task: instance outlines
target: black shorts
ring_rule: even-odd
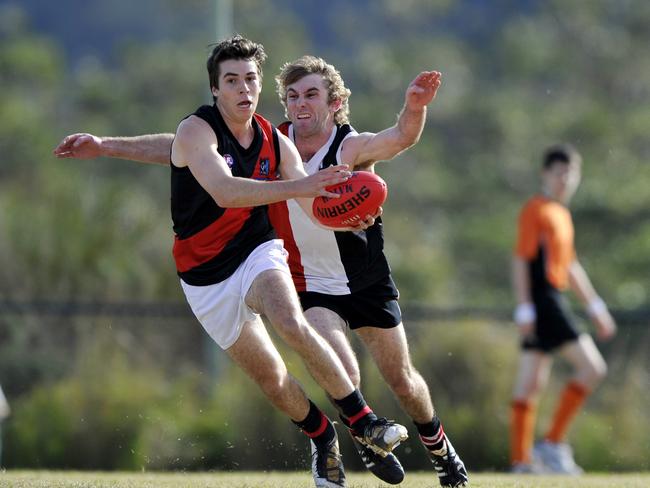
[[[534,293],[533,300],[536,310],[537,318],[535,326],[535,336],[525,339],[522,343],[522,348],[529,350],[540,350],[544,352],[551,352],[566,343],[577,339],[580,333],[575,324],[570,312],[568,304],[565,298],[558,290],[550,289],[542,292]]]
[[[398,291],[391,277],[387,275],[385,279],[362,290],[346,295],[331,295],[314,292],[298,292],[303,310],[315,307],[321,307],[331,310],[336,313],[346,322],[350,329],[355,329],[367,326],[386,329],[395,327],[402,322],[401,310],[398,303]]]

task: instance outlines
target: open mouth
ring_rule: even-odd
[[[295,117],[299,120],[307,119],[311,117],[311,115],[309,114],[299,114]]]
[[[242,101],[244,102],[239,102],[237,105],[241,108],[249,108],[252,106],[252,102],[248,101]]]

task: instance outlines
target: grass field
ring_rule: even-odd
[[[0,487],[5,488],[309,488],[313,486],[309,473],[251,472],[225,473],[221,472],[207,473],[124,473],[21,471],[1,471],[0,476]],[[643,488],[650,487],[650,473],[602,474],[592,474],[576,477],[515,475],[482,473],[471,475],[471,486],[477,488]],[[432,473],[409,473],[404,483],[400,484],[399,488],[434,488],[440,486]],[[348,473],[348,488],[387,488],[391,486],[380,482],[369,473]]]

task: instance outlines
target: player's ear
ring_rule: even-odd
[[[335,99],[330,103],[330,107],[332,111],[332,113],[336,113],[337,112],[341,109],[342,105],[342,100],[340,99]]]

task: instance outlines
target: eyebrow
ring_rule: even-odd
[[[304,93],[309,93],[315,91],[319,92],[319,88],[317,87],[311,87],[305,90],[304,89]],[[289,88],[288,87],[287,92],[291,92],[298,93],[298,91],[293,88]]]
[[[237,77],[240,76],[239,73],[229,72],[227,72],[223,74],[223,76],[224,78],[229,76],[233,76]],[[244,76],[255,75],[257,75],[257,72],[253,71],[249,71],[251,72],[247,72]]]

